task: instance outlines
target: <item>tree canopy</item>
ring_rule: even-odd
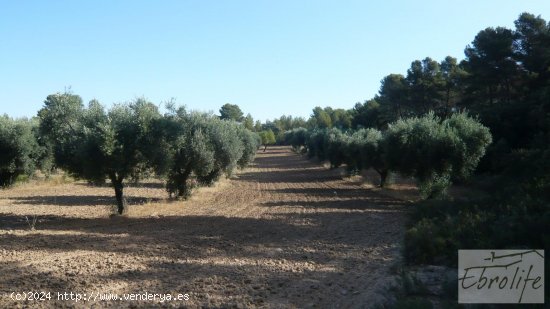
[[[226,103],[219,110],[221,119],[233,120],[239,122],[243,121],[244,119],[243,113],[238,105],[234,104]]]
[[[42,150],[39,145],[35,133],[35,129],[37,124],[34,120],[20,119],[16,120],[12,119],[6,115],[0,117],[0,187],[6,187],[12,185],[20,175],[32,175],[39,164],[39,160]]]

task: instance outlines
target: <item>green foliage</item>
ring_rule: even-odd
[[[453,144],[458,142],[455,136],[447,135],[439,119],[432,114],[419,118],[415,117],[406,119],[401,119],[394,123],[389,125],[386,136],[387,158],[389,169],[400,172],[406,175],[414,176],[419,180],[421,189],[426,197],[441,193],[441,192],[431,192],[431,185],[442,176],[452,173],[452,167],[449,156],[450,157]]]
[[[254,130],[252,131],[256,132],[260,132],[262,129],[262,125],[260,121],[258,120],[257,120],[254,125]]]
[[[352,124],[353,128],[357,129],[364,128],[376,128],[380,129],[385,124],[381,122],[381,112],[380,105],[376,100],[373,99],[365,101],[363,104],[357,102],[351,112],[352,116]]]
[[[330,116],[328,112],[320,107],[316,107],[313,109],[313,113],[310,119],[314,126],[318,128],[324,129],[333,127],[332,126],[332,121]]]
[[[403,75],[399,74],[390,74],[382,79],[379,94],[375,99],[381,106],[383,114],[388,119],[383,119],[383,122],[386,123],[394,121],[401,117],[406,117],[411,115],[411,114],[406,105],[408,92],[408,88],[407,81]]]
[[[156,124],[158,131],[156,131],[158,148],[165,148],[155,158],[154,163],[158,174],[167,176],[167,190],[171,195],[175,193],[178,198],[188,198],[194,185],[190,180],[192,174],[199,176],[205,176],[212,172],[214,168],[214,159],[215,155],[213,147],[206,132],[207,128],[208,116],[199,114],[187,114],[183,108],[177,110],[172,110],[167,114]]]
[[[351,128],[352,124],[353,117],[351,112],[343,109],[333,109],[330,107],[325,107],[324,109],[320,107],[315,107],[311,116],[307,123],[310,128],[315,128],[326,129],[335,127],[339,129],[344,130]]]
[[[320,160],[329,160],[333,169],[345,163],[349,172],[354,173],[360,170],[372,168],[380,174],[380,186],[384,186],[389,172],[393,171],[414,177],[419,181],[421,194],[428,199],[444,194],[448,186],[455,180],[463,181],[469,177],[477,166],[487,147],[492,141],[490,131],[474,119],[463,113],[452,114],[449,118],[443,121],[432,113],[428,113],[426,116],[401,119],[389,125],[387,130],[383,132],[373,128],[358,130],[349,135],[335,128],[313,130],[308,136],[306,143],[309,157],[316,157]],[[299,137],[306,135],[303,131],[289,131],[286,139],[294,146],[300,145]]]
[[[453,134],[457,136],[459,141],[454,153],[452,164],[453,164],[453,178],[462,180],[471,176],[481,159],[485,154],[487,148],[492,142],[492,137],[488,128],[484,126],[477,120],[470,117],[465,113],[455,113],[449,118],[443,121],[443,125],[448,133],[447,134]]]
[[[422,264],[442,263],[456,266],[456,253],[458,249],[513,248],[543,248],[550,245],[550,239],[544,232],[550,220],[550,210],[547,203],[535,198],[525,197],[525,191],[511,189],[509,193],[471,199],[463,201],[435,200],[426,201],[416,206],[413,214],[414,224],[407,230],[405,238],[405,256],[408,262]]]
[[[259,132],[259,135],[261,139],[261,144],[265,146],[266,147],[269,145],[275,144],[276,143],[276,139],[274,133],[270,128],[269,130],[267,130]]]
[[[138,179],[148,174],[150,164],[148,154],[152,151],[151,134],[154,122],[159,119],[160,115],[156,106],[142,99],[138,99],[131,103],[115,105],[107,114],[98,101],[91,101],[87,109],[83,107],[80,97],[66,93],[51,95],[46,99],[44,108],[39,111],[40,125],[40,131],[54,146],[56,164],[65,169],[75,177],[84,179],[97,183],[105,182],[105,178],[109,178],[115,190],[119,213],[123,212],[125,204],[123,196],[123,181],[129,178]]]
[[[346,162],[349,170],[373,169],[379,173],[381,177],[380,186],[384,187],[388,173],[388,169],[385,157],[384,136],[382,132],[375,129],[370,128],[368,129],[361,129],[353,133],[351,137],[351,141],[347,150],[348,156],[348,161]]]
[[[38,117],[40,121],[39,130],[39,135],[41,138],[41,143],[49,148],[51,152],[56,166],[68,170],[70,165],[73,169],[78,163],[77,158],[73,155],[77,150],[79,135],[81,131],[81,119],[83,115],[84,106],[80,97],[70,93],[57,93],[48,96],[44,102],[44,106],[38,113]]]
[[[323,161],[327,158],[325,144],[326,146],[326,138],[327,134],[325,129],[317,129],[310,132],[309,136],[306,142],[308,151],[308,157],[312,158],[316,156],[319,160]]]
[[[339,129],[334,128],[324,131],[326,135],[324,138],[325,142],[326,156],[330,163],[332,168],[336,168],[342,165],[346,161],[347,153],[346,151],[350,142],[350,137],[339,130]]]
[[[241,140],[243,147],[243,153],[241,157],[237,162],[239,167],[243,168],[254,160],[256,152],[259,147],[261,143],[261,139],[260,139],[259,135],[251,131],[244,127],[237,127],[239,136]]]
[[[239,122],[240,122],[244,120],[243,113],[238,105],[226,103],[219,110],[221,119],[229,120],[233,120]]]
[[[198,181],[203,184],[211,184],[223,174],[230,175],[237,165],[243,167],[252,161],[259,144],[258,137],[240,124],[232,120],[223,120],[212,115],[196,113],[187,113],[184,107],[176,108],[173,104],[167,105],[168,113],[162,116],[155,105],[143,99],[138,99],[130,103],[114,105],[108,112],[96,101],[91,101],[85,109],[79,96],[67,93],[48,96],[44,107],[39,113],[41,134],[54,151],[55,162],[74,176],[95,183],[103,183],[107,177],[115,189],[119,213],[124,212],[123,182],[128,179],[135,181],[155,173],[159,176],[167,179],[167,191],[181,198],[187,198]],[[235,106],[224,106],[222,115],[234,114]]]
[[[306,126],[306,122],[303,118],[299,117],[297,117],[282,115],[282,116],[273,120],[272,122],[274,129],[274,133],[283,132],[297,128]],[[268,120],[268,122],[266,122],[267,126],[266,127],[267,129],[271,128],[271,127]]]
[[[402,119],[390,125],[387,131],[386,140],[386,148],[387,160],[389,169],[408,175],[413,176],[419,180],[421,193],[425,197],[435,197],[444,193],[451,182],[451,177],[455,178],[464,179],[472,173],[480,159],[484,155],[485,150],[492,140],[488,129],[475,120],[464,114],[457,114],[446,120],[442,121],[431,112],[425,116]]]
[[[201,184],[211,185],[225,173],[229,177],[238,163],[238,162],[243,156],[245,149],[239,135],[239,124],[231,121],[220,120],[215,118],[210,118],[206,123],[206,128],[205,133],[213,147],[214,151],[214,166],[211,172],[206,175],[198,175],[197,178]]]
[[[19,178],[25,176],[29,176],[33,174],[38,164],[39,158],[41,154],[41,149],[34,134],[35,122],[23,119],[14,120],[5,115],[0,117],[0,187],[6,187],[11,185]]]
[[[254,129],[254,122],[252,117],[251,114],[247,114],[243,121],[243,124],[245,128],[251,131],[255,130]]]
[[[285,143],[292,146],[295,151],[300,152],[302,151],[303,147],[307,146],[306,145],[309,134],[307,129],[302,127],[298,128],[296,128],[285,132]]]
[[[187,113],[184,107],[176,108],[171,106],[168,113],[154,122],[150,136],[153,152],[148,152],[148,156],[157,175],[167,179],[167,191],[171,194],[183,199],[188,198],[193,188],[199,184],[210,185],[224,174],[230,175],[236,166],[243,167],[252,161],[259,144],[257,135],[236,122],[223,120],[208,114],[198,113]]]

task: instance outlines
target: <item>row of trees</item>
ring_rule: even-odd
[[[308,131],[304,127],[286,132],[287,142],[297,149],[304,147],[310,157],[316,157],[321,160],[329,160],[332,168],[345,164],[351,173],[371,168],[380,174],[380,186],[384,186],[389,172],[398,172],[404,175],[414,176],[419,182],[422,195],[428,198],[434,197],[445,191],[452,181],[463,180],[471,175],[492,139],[489,130],[474,119],[463,113],[457,113],[444,120],[432,113],[420,117],[404,118],[390,124],[384,132],[374,128],[345,132],[335,128]]]
[[[523,12],[514,23],[514,29],[490,27],[480,31],[465,49],[463,61],[448,56],[441,63],[430,58],[413,61],[406,74],[391,74],[383,78],[378,95],[347,110],[352,124],[333,121],[339,118],[332,108],[314,109],[306,130],[295,130],[288,138],[295,146],[304,145],[310,152],[332,160],[335,165],[340,160],[351,166],[371,167],[383,172],[384,168],[417,177],[422,182],[433,179],[422,186],[424,196],[430,196],[451,182],[467,176],[478,164],[475,177],[469,181],[469,190],[458,199],[429,200],[418,203],[411,213],[411,222],[405,238],[405,254],[407,262],[428,263],[444,263],[456,267],[456,251],[465,248],[526,248],[549,247],[550,241],[545,231],[550,224],[550,23],[539,16]],[[480,122],[464,121],[458,113],[465,110]],[[346,141],[347,152],[335,151],[340,139]],[[307,141],[324,146],[315,148],[303,140]],[[335,127],[350,132],[344,133],[331,129]],[[491,136],[494,142],[487,146]]]
[[[85,107],[80,96],[69,93],[48,95],[37,117],[31,120],[13,120],[6,116],[0,118],[0,183],[4,186],[12,185],[19,175],[30,175],[39,167],[47,173],[54,168],[61,168],[77,178],[84,179],[92,183],[104,183],[108,178],[114,190],[119,214],[125,210],[124,185],[128,180],[134,181],[154,175],[166,180],[167,192],[180,198],[187,198],[196,184],[210,185],[224,175],[230,176],[235,168],[245,166],[252,161],[260,144],[260,137],[235,121],[222,119],[213,115],[186,111],[183,107],[167,106],[167,113],[161,114],[157,106],[143,99],[138,99],[130,103],[114,105],[108,112],[99,102],[93,100]]]
[[[296,128],[305,126],[306,122],[303,118],[284,115],[271,121],[267,120],[263,125],[258,119],[255,123],[253,118],[249,113],[245,116],[239,106],[235,104],[226,103],[219,110],[221,119],[232,120],[243,124],[246,129],[258,133],[261,139],[261,144],[264,145],[264,152],[268,145],[284,142],[284,132]]]
[[[550,114],[550,70],[550,23],[539,16],[523,12],[515,22],[515,29],[489,27],[479,32],[470,44],[466,46],[464,53],[465,59],[460,61],[450,55],[441,61],[437,61],[429,57],[413,61],[405,74],[389,74],[382,79],[378,94],[362,103],[356,103],[354,107],[348,110],[316,107],[303,127],[310,129],[336,128],[346,130],[366,128],[387,129],[390,124],[402,118],[423,116],[431,111],[443,119],[458,111],[466,110],[491,130],[495,143],[489,146],[487,154],[479,165],[482,172],[497,173],[505,169],[511,155],[518,151],[528,149],[546,149],[550,128],[548,119]]]
[[[550,107],[548,97],[550,89],[550,24],[541,17],[528,13],[522,13],[514,23],[516,28],[490,27],[479,32],[464,51],[464,59],[460,61],[449,55],[439,62],[429,57],[413,61],[405,74],[393,73],[386,76],[381,80],[380,89],[376,96],[349,109],[315,107],[309,119],[284,115],[271,121],[254,123],[250,115],[243,116],[236,106],[229,104],[219,113],[236,117],[256,132],[272,130],[278,143],[284,142],[284,132],[300,127],[325,129],[336,128],[343,130],[367,128],[385,129],[400,118],[422,116],[431,111],[441,118],[447,118],[454,112],[466,110],[491,130],[495,143],[489,146],[488,153],[482,161],[479,169],[497,174],[508,161],[507,157],[519,149],[545,149],[550,129],[548,118]]]

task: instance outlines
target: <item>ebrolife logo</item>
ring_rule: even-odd
[[[458,255],[458,303],[544,303],[544,250],[459,250]]]

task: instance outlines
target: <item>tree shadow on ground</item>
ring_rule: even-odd
[[[366,188],[356,187],[358,188],[322,188],[316,187],[314,188],[287,188],[270,190],[271,192],[285,194],[292,194],[309,196],[332,197],[344,198],[359,197],[364,197],[368,192],[369,198],[371,195],[378,196],[379,194],[370,189]],[[379,199],[388,199],[380,194]],[[399,201],[395,200],[393,201],[399,203]]]
[[[17,261],[0,264],[0,273],[10,276],[0,276],[0,285],[14,290],[24,288],[61,290],[116,289],[112,292],[143,292],[144,287],[158,289],[150,292],[193,292],[194,305],[211,308],[231,307],[234,300],[237,307],[306,307],[317,302],[335,307],[363,307],[365,298],[360,295],[382,276],[376,272],[389,265],[396,254],[396,239],[400,239],[405,218],[401,213],[404,209],[396,201],[376,195],[370,198],[371,193],[340,183],[341,189],[334,189],[337,195],[346,196],[346,200],[331,199],[330,194],[334,194],[324,181],[342,181],[336,172],[304,162],[303,158],[279,155],[260,162],[259,168],[282,166],[280,171],[240,173],[238,181],[274,183],[315,182],[318,188],[307,188],[270,190],[285,194],[302,194],[323,197],[321,201],[285,201],[260,204],[266,207],[279,206],[300,206],[312,209],[283,212],[274,211],[255,217],[197,215],[138,218],[121,216],[88,219],[48,216],[37,224],[36,231],[30,232],[16,230],[12,233],[0,233],[1,254],[10,253],[3,256]],[[114,197],[98,196],[72,196],[61,205],[93,205],[93,199],[114,204]],[[17,226],[27,230],[18,216],[0,214],[0,223],[15,221]],[[50,197],[21,197],[18,202],[53,203]],[[54,274],[48,274],[43,270],[47,267],[62,269]],[[134,303],[141,307],[163,306],[158,304]],[[50,258],[30,260],[28,255],[34,252],[36,256]],[[81,275],[73,276],[74,266],[79,266]],[[328,207],[342,209],[328,211]],[[59,200],[54,200],[54,205],[59,205]]]
[[[294,215],[281,215],[269,219],[255,218],[242,218],[218,216],[175,216],[155,218],[134,218],[122,217],[85,219],[54,216],[38,216],[39,222],[34,233],[22,235],[1,235],[3,249],[9,250],[21,250],[32,244],[34,249],[55,250],[87,250],[91,248],[97,251],[128,253],[135,252],[135,245],[139,244],[143,248],[152,248],[141,252],[151,255],[161,254],[165,248],[186,251],[193,248],[187,255],[194,256],[203,256],[208,248],[218,248],[223,251],[232,251],[236,255],[248,255],[242,248],[248,246],[288,246],[294,242],[309,241],[316,239],[322,240],[326,234],[334,232],[330,226],[338,225],[349,220],[355,226],[358,220],[368,221],[370,214],[364,213],[330,212],[332,213],[311,213],[298,216]],[[17,222],[17,225],[26,228],[20,216],[0,215],[0,223]],[[370,240],[366,238],[357,243],[357,239],[339,241],[334,245],[369,245]],[[394,216],[394,209],[388,209],[387,212],[380,212],[381,215]],[[308,224],[302,224],[297,222],[308,222]],[[386,228],[381,224],[380,229]],[[79,232],[71,235],[72,231]],[[96,243],[96,247],[89,246]]]
[[[259,166],[263,168],[276,168],[284,170],[300,168],[306,167],[310,165],[313,167],[314,165],[309,162],[305,161],[302,157],[298,156],[290,156],[282,156],[260,157],[256,158],[254,162]]]
[[[251,182],[270,183],[319,183],[342,180],[342,176],[338,173],[332,173],[332,171],[325,171],[323,167],[316,170],[292,169],[281,171],[269,171],[268,175],[263,176],[261,172],[247,172],[239,174],[239,180]]]
[[[161,189],[165,189],[166,187],[165,183],[159,180],[158,182],[154,181],[134,182],[129,182],[124,184],[125,188],[138,188]],[[112,184],[109,182],[94,184],[83,182],[77,182],[76,185],[87,187],[113,188]]]
[[[17,197],[10,197],[9,199],[14,201],[13,204],[43,205],[68,206],[87,206],[96,205],[105,206],[116,205],[116,200],[114,196],[113,197],[98,195],[49,195],[47,196],[39,196]],[[162,201],[163,199],[159,198],[155,198],[132,196],[128,196],[125,198],[128,205],[137,205],[152,202]]]
[[[334,200],[312,201],[294,201],[290,200],[288,201],[266,202],[262,203],[263,206],[270,207],[284,207],[282,206],[300,207],[322,209],[337,209],[360,210],[385,211],[396,210],[401,211],[403,203],[397,204],[393,201],[389,201],[376,199],[348,199],[344,200]]]

